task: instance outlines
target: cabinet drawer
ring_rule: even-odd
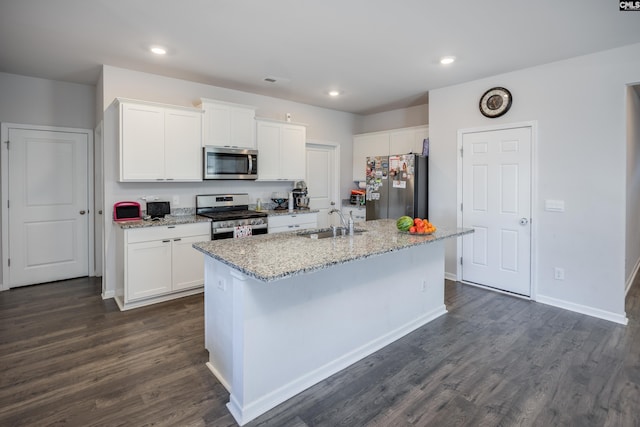
[[[126,230],[126,239],[127,243],[132,243],[168,239],[172,239],[191,236],[202,235],[210,235],[210,222],[203,222],[201,223],[185,224],[170,226],[161,226],[133,229]]]
[[[304,224],[305,223],[317,223],[317,213],[310,213],[308,214],[294,214],[286,215],[268,216],[268,222],[269,228],[275,228],[284,226]]]

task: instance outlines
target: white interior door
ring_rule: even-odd
[[[318,228],[328,227],[332,223],[339,224],[339,217],[336,215],[329,216],[328,212],[334,207],[340,210],[340,204],[338,187],[337,164],[337,147],[334,145],[327,145],[320,143],[307,143],[306,148],[306,181],[308,188],[308,193],[310,200],[310,209],[319,209],[318,218]]]
[[[463,237],[462,277],[464,281],[475,283],[530,297],[531,231],[531,127],[517,128],[464,134],[462,138],[463,155],[462,160],[463,175],[462,194],[462,227],[474,228],[475,232]]]
[[[8,128],[9,147],[8,152],[8,272],[9,286],[13,287],[83,276],[88,276],[89,235],[88,192],[88,133],[19,128]]]

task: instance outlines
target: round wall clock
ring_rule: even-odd
[[[494,87],[485,92],[480,99],[479,106],[481,112],[485,117],[494,118],[502,116],[510,109],[512,102],[512,95],[508,89],[501,87]]]

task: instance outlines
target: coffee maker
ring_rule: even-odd
[[[294,209],[309,209],[309,200],[307,187],[305,181],[296,182],[292,191],[294,204]]]

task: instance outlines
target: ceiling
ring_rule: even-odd
[[[95,84],[103,64],[220,86],[358,114],[368,114],[427,103],[430,90],[563,59],[640,42],[640,12],[619,11],[619,2],[600,0],[491,0],[487,1],[469,0],[448,1],[434,0],[131,0],[0,0],[0,71],[10,73],[85,84]],[[169,52],[161,58],[149,52],[149,47],[156,44],[165,46]],[[451,54],[458,59],[449,66],[440,65],[439,58]],[[326,93],[334,88],[343,93],[333,99]],[[265,77],[274,77],[275,83],[264,82]]]

